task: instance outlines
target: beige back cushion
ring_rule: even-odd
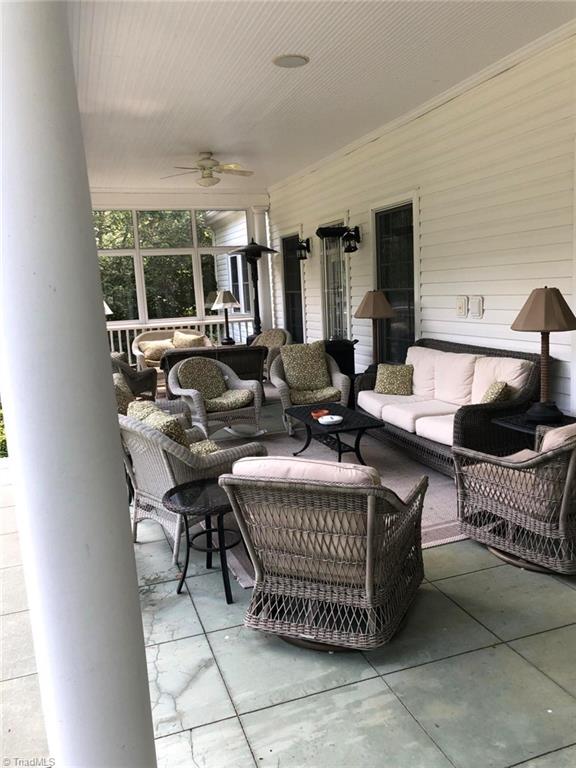
[[[143,341],[139,342],[139,346],[147,361],[159,362],[164,352],[174,348],[174,346],[170,338],[163,340],[157,340]]]
[[[312,460],[301,458],[267,457],[265,458],[244,458],[235,462],[233,466],[233,474],[239,476],[260,479],[295,480],[303,482],[326,482],[334,484],[338,483],[366,487],[381,486],[380,476],[377,471],[372,467],[343,463],[336,463],[332,461]]]
[[[477,356],[463,353],[437,352],[435,359],[435,369],[434,376],[435,384],[434,395],[435,399],[460,405],[471,403],[472,386]],[[484,394],[486,387],[482,392]]]
[[[286,382],[291,390],[318,390],[331,386],[332,382],[326,360],[326,354],[323,340],[307,344],[297,344],[282,346],[280,352],[284,369]]]
[[[407,349],[406,363],[413,365],[412,392],[413,395],[422,396],[428,398],[434,398],[434,360],[439,351],[421,347],[414,346]]]
[[[571,424],[566,426],[560,427],[547,431],[544,436],[541,443],[540,450],[542,452],[548,451],[563,447],[572,442],[576,442],[576,424]]]
[[[496,382],[505,382],[511,390],[510,396],[512,396],[525,386],[533,366],[531,361],[513,358],[481,356],[476,359],[472,384],[471,403],[480,403],[484,395],[490,386]]]
[[[187,348],[204,346],[204,335],[193,331],[184,332],[176,329],[173,336],[172,341],[174,348]]]

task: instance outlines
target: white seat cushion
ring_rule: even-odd
[[[457,411],[459,406],[452,403],[435,400],[422,400],[422,401],[398,404],[387,405],[383,407],[381,415],[382,420],[413,433],[415,432],[415,426],[418,419],[428,416],[436,416],[453,414]]]
[[[339,463],[331,461],[298,458],[276,457],[272,456],[263,458],[257,457],[240,459],[234,463],[232,471],[235,476],[239,476],[260,479],[295,480],[303,482],[323,482],[343,484],[366,487],[381,486],[379,473],[372,467],[346,463]]]
[[[412,394],[429,399],[434,398],[434,362],[438,351],[424,347],[419,347],[416,346],[408,348],[406,358],[406,363],[413,365],[412,390]]]
[[[546,432],[543,437],[540,448],[541,452],[562,448],[576,441],[576,424],[572,424],[552,429]]]
[[[471,403],[480,403],[489,386],[496,382],[504,382],[510,387],[512,396],[525,385],[527,381],[533,366],[531,361],[513,358],[501,357],[477,357],[475,364],[472,386]]]
[[[443,401],[463,405],[471,402],[472,386],[477,356],[468,354],[460,353],[437,352],[435,359],[435,383],[434,398]]]
[[[449,415],[433,416],[420,418],[416,422],[416,434],[420,436],[442,444],[451,446],[453,443],[454,413]]]
[[[381,418],[382,408],[387,405],[399,403],[418,402],[428,399],[427,398],[410,395],[389,395],[376,393],[372,390],[365,390],[358,393],[358,406],[376,418]]]

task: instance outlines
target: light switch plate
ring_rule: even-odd
[[[475,318],[482,318],[484,313],[483,298],[482,296],[469,296],[469,309],[470,317]]]
[[[466,317],[468,313],[468,296],[456,296],[456,316],[462,318]]]

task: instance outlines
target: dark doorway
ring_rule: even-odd
[[[375,217],[375,228],[377,271],[377,287],[384,291],[396,314],[389,320],[380,321],[380,338],[379,361],[403,363],[409,346],[413,344],[415,338],[413,213],[412,204],[411,203],[376,212]]]
[[[296,235],[282,238],[282,248],[284,275],[285,327],[291,334],[295,343],[303,343],[303,323],[301,277],[301,264],[297,256],[297,248],[299,237]]]

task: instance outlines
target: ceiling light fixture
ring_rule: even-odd
[[[273,64],[282,68],[296,68],[304,66],[309,63],[310,59],[306,56],[298,54],[287,54],[278,56],[273,59]]]

